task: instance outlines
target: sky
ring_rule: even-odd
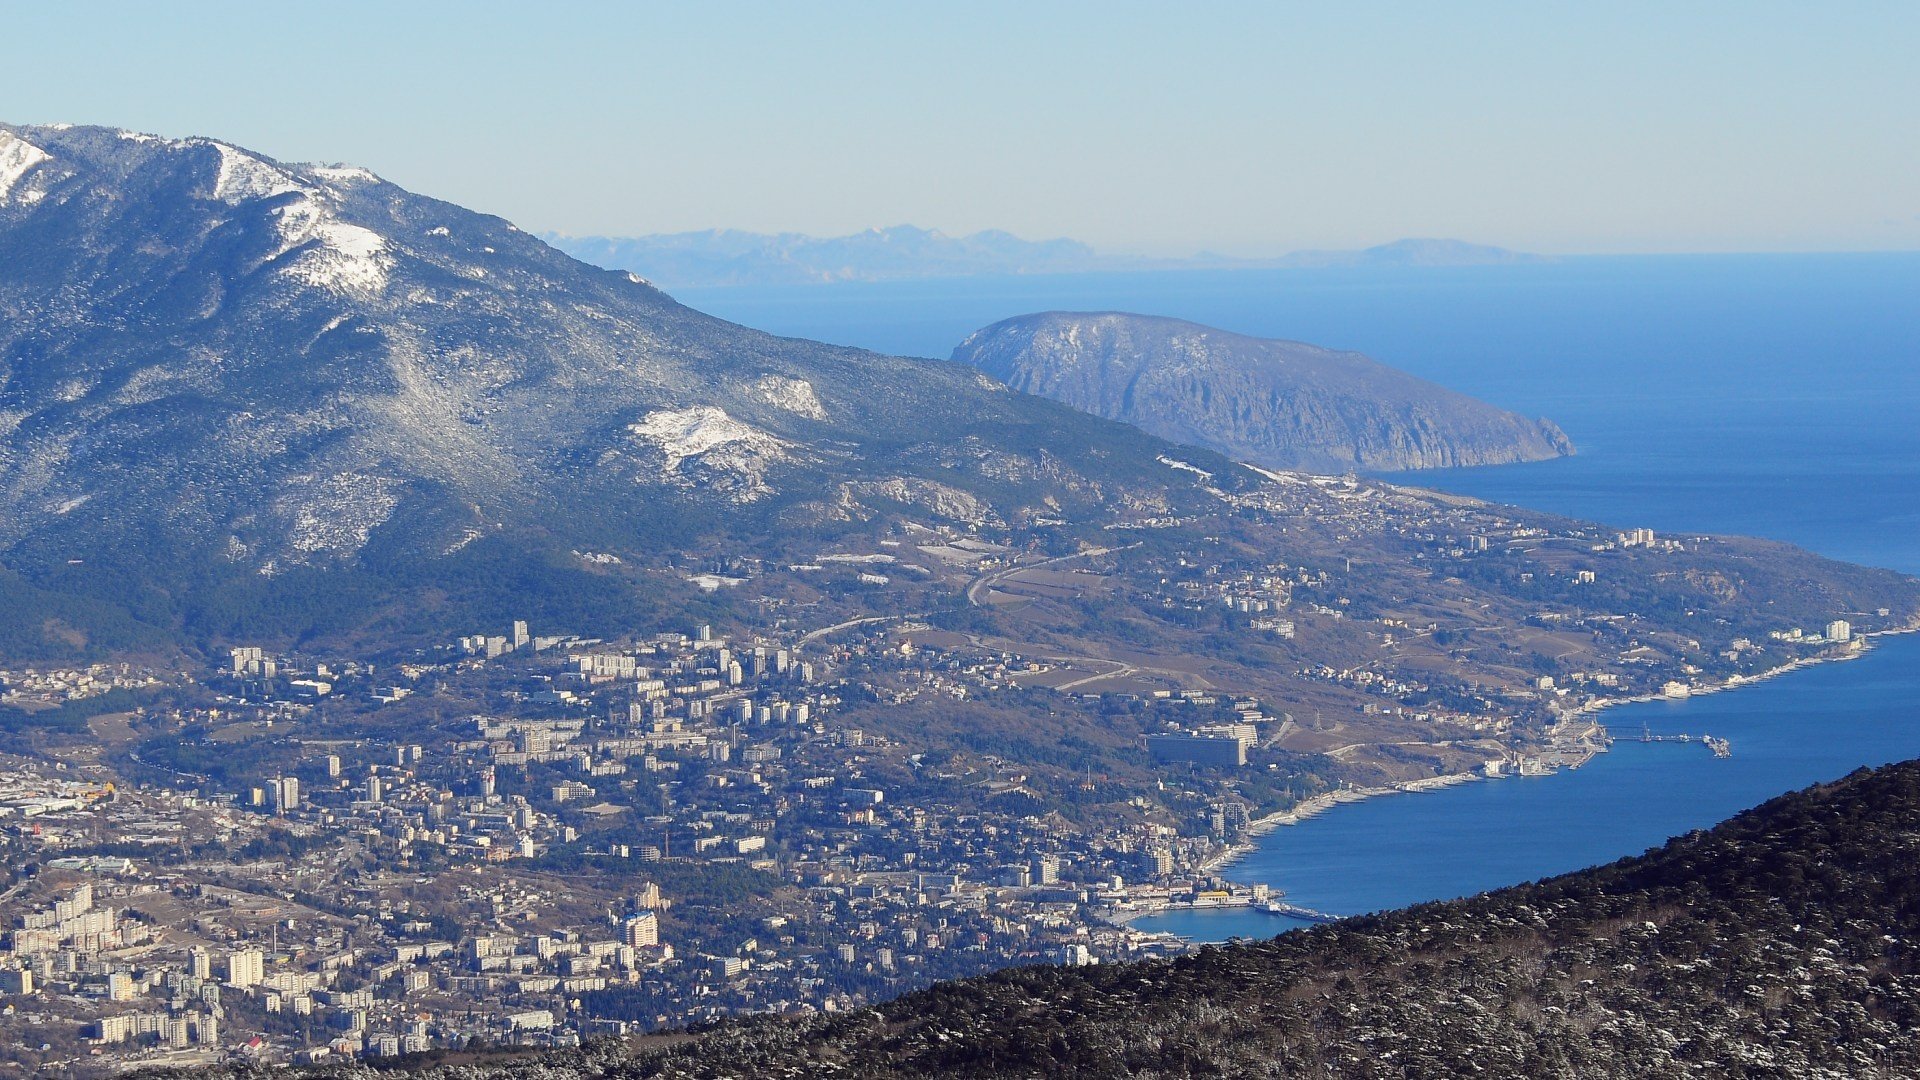
[[[0,67],[0,121],[99,123],[175,136],[211,135],[284,160],[360,163],[414,190],[507,217],[530,231],[624,236],[719,227],[832,235],[906,222],[958,234],[996,227],[1033,239],[1067,235],[1112,252],[1262,256],[1303,249],[1359,247],[1405,237],[1451,237],[1546,253],[1920,250],[1920,3],[1893,3],[1122,3],[567,3],[88,3],[0,2],[9,44]]]

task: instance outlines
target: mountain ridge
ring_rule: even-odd
[[[501,219],[408,192],[364,170],[289,165],[210,139],[166,139],[113,129],[0,127],[7,193],[0,210],[0,562],[41,582],[118,573],[87,588],[116,597],[154,590],[134,552],[167,567],[216,566],[221,580],[274,578],[295,569],[350,566],[397,552],[417,561],[510,531],[560,552],[608,537],[687,536],[700,529],[839,528],[900,502],[981,522],[1097,509],[1131,486],[1153,501],[1198,488],[1155,463],[1164,443],[1021,394],[952,362],[902,359],[764,334],[690,310],[632,275],[581,264]],[[152,601],[175,609],[192,586],[178,582]]]
[[[1190,257],[1156,257],[1103,253],[1079,241],[1064,238],[1030,241],[993,229],[956,237],[907,224],[833,237],[723,229],[629,237],[542,234],[542,238],[583,261],[643,275],[669,289],[923,280],[983,276],[1212,269],[1288,269],[1479,266],[1547,261],[1545,257],[1447,239],[1404,239],[1359,250],[1308,250],[1270,258],[1244,258],[1203,252]]]

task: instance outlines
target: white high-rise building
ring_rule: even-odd
[[[1838,642],[1849,642],[1852,638],[1852,628],[1849,622],[1844,620],[1835,620],[1828,624],[1826,630],[1826,636],[1829,641]]]
[[[239,989],[259,985],[264,978],[264,955],[259,949],[246,949],[228,955],[226,962],[226,983]]]
[[[274,811],[281,814],[288,813],[300,804],[300,788],[298,779],[294,777],[276,777],[269,786],[269,797]]]
[[[644,911],[628,918],[624,925],[624,940],[627,945],[635,947],[648,947],[657,945],[659,941],[659,924],[657,915],[651,911]]]
[[[1098,962],[1086,945],[1074,943],[1063,946],[1060,955],[1061,963],[1066,966],[1092,966]]]

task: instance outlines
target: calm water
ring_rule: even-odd
[[[1604,716],[1621,739],[1637,738],[1644,725],[1657,733],[1711,734],[1732,740],[1733,758],[1719,761],[1698,744],[1622,742],[1580,769],[1550,777],[1501,779],[1424,794],[1400,795],[1339,807],[1312,821],[1268,835],[1259,849],[1227,871],[1234,880],[1270,882],[1307,907],[1345,914],[1472,894],[1637,854],[1689,829],[1706,827],[1775,795],[1870,766],[1920,756],[1920,637],[1887,638],[1862,659],[1818,666],[1751,687],[1676,703],[1657,702],[1620,707]],[[1209,940],[1272,934],[1297,923],[1253,912],[1174,913],[1135,924]]]
[[[1558,421],[1582,450],[1574,459],[1530,465],[1412,474],[1399,479],[1625,526],[1752,534],[1790,541],[1836,557],[1920,574],[1920,255],[1598,258],[1496,268],[1087,275],[906,284],[686,292],[693,305],[765,329],[903,354],[945,356],[968,332],[1002,318],[1042,309],[1123,310],[1178,316],[1232,330],[1350,348],[1505,406]],[[1627,856],[1781,793],[1864,766],[1920,756],[1920,638],[1897,638],[1857,661],[1821,666],[1738,692],[1617,709],[1606,718],[1623,732],[1704,732],[1732,739],[1734,758],[1720,762],[1696,745],[1622,743],[1581,770],[1554,777],[1496,781],[1339,807],[1304,826],[1278,830],[1228,873],[1237,880],[1271,882],[1305,905],[1347,914],[1478,892]],[[1273,934],[1293,922],[1251,912],[1174,914],[1140,924],[1206,939]]]

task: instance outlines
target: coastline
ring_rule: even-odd
[[[1363,788],[1342,789],[1307,798],[1291,808],[1255,819],[1235,841],[1206,858],[1195,868],[1199,874],[1220,874],[1257,848],[1259,839],[1283,826],[1300,825],[1339,805],[1387,795],[1433,791],[1490,779],[1482,772],[1462,772]],[[1626,705],[1660,701],[1683,701],[1689,698],[1748,687],[1818,664],[1849,661],[1869,654],[1877,637],[1920,633],[1920,619],[1903,627],[1861,633],[1853,639],[1854,646],[1838,654],[1801,657],[1752,675],[1737,675],[1715,683],[1688,683],[1688,694],[1679,698],[1656,693],[1627,697],[1594,699],[1566,712],[1561,722],[1587,716],[1604,729],[1599,718],[1606,710]],[[1606,752],[1605,744],[1595,747],[1593,753]]]
[[[1290,809],[1273,813],[1252,821],[1239,839],[1202,861],[1196,869],[1201,873],[1214,875],[1256,848],[1257,839],[1281,827],[1301,824],[1337,806],[1385,795],[1433,791],[1486,779],[1485,775],[1475,772],[1441,774],[1427,778],[1362,788],[1345,788],[1321,794],[1302,801]]]

